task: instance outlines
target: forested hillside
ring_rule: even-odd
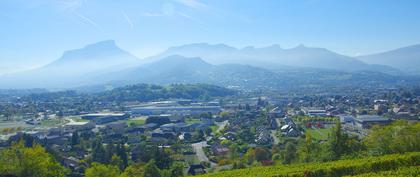
[[[143,84],[134,85],[118,88],[97,94],[97,99],[102,100],[135,101],[148,101],[162,99],[178,98],[179,99],[207,99],[211,97],[219,97],[231,95],[234,93],[233,91],[222,87],[212,85],[204,84],[175,84],[167,86],[163,86]]]

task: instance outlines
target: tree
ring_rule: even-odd
[[[395,121],[393,124],[385,126],[376,126],[372,127],[368,136],[364,140],[369,152],[374,155],[379,155],[393,153],[399,153],[416,151],[420,151],[420,123],[415,123],[411,124],[406,121]]]
[[[79,134],[76,132],[75,131],[72,135],[71,141],[71,145],[74,146],[78,144],[79,144],[80,140],[79,139]]]
[[[300,143],[300,145],[298,149],[298,155],[301,161],[304,162],[308,162],[312,161],[311,157],[311,153],[314,147],[314,144],[310,134],[308,133],[306,133],[305,136],[305,141]]]
[[[123,145],[125,144],[120,143],[117,147],[117,154],[120,158],[122,161],[123,162],[121,167],[119,168],[124,169],[128,166],[128,158],[125,146]]]
[[[124,170],[124,163],[119,156],[118,156],[114,154],[111,159],[110,162],[110,164],[117,167],[121,170]]]
[[[158,168],[162,169],[166,169],[170,167],[173,161],[170,154],[167,150],[168,149],[162,148],[157,148],[154,155],[154,163]]]
[[[250,165],[254,162],[255,158],[254,151],[252,148],[249,148],[245,154],[244,157],[247,164]]]
[[[333,159],[337,159],[343,154],[344,146],[343,134],[341,128],[341,123],[339,122],[337,122],[335,126],[332,129],[331,135],[329,143],[329,147],[331,154],[332,152],[332,157]]]
[[[106,145],[105,152],[105,157],[104,157],[106,162],[109,163],[110,163],[115,152],[115,148],[116,149],[113,143],[110,143]]]
[[[146,144],[147,143],[143,141],[132,150],[131,159],[136,162],[146,162],[150,161],[150,160],[154,154],[154,151],[159,147],[155,146],[150,146]]]
[[[105,150],[103,145],[101,139],[96,139],[93,144],[92,153],[92,160],[95,162],[105,163],[107,162],[105,157]]]
[[[200,141],[204,139],[204,134],[202,130],[196,130],[193,134],[192,138],[194,142],[195,141]]]
[[[232,143],[229,147],[230,152],[229,155],[230,153],[230,158],[233,160],[237,159],[239,156],[239,145],[236,143]]]
[[[208,127],[208,128],[205,129],[205,134],[206,136],[210,136],[212,132],[212,129]]]
[[[161,173],[159,169],[156,165],[154,160],[149,161],[144,168],[144,173],[143,177],[162,177]]]
[[[181,177],[185,176],[183,174],[184,167],[183,164],[179,163],[175,163],[171,166],[170,171],[170,177]]]
[[[88,177],[116,177],[120,175],[120,171],[118,168],[118,167],[111,165],[106,165],[94,162],[91,167],[87,168],[85,171],[85,176]]]
[[[285,164],[289,164],[293,161],[295,160],[296,156],[296,148],[295,144],[288,142],[286,145],[285,151],[284,154],[284,158],[283,163]]]
[[[144,174],[144,164],[134,164],[129,166],[125,169],[125,171],[118,177],[142,177]]]
[[[255,148],[254,151],[254,155],[256,160],[259,162],[267,160],[271,160],[271,156],[269,152],[266,149],[262,148]]]
[[[14,144],[10,147],[0,152],[0,174],[6,175],[6,174],[25,177],[35,177],[39,176],[46,177],[65,177],[69,172],[69,170],[60,165],[51,155],[46,152],[44,148],[37,144],[34,144],[33,147],[25,147],[23,141],[19,141],[18,143]]]
[[[228,118],[229,114],[229,112],[228,112],[222,111],[224,112],[220,112],[219,116],[220,114],[220,117],[224,118]]]

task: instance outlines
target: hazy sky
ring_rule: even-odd
[[[308,46],[324,47],[342,54],[355,55],[374,53],[409,45],[420,43],[420,0],[265,0],[126,0],[0,0],[0,70],[27,66],[44,64],[60,57],[63,51],[82,47],[87,44],[109,39],[115,39],[118,45],[140,57],[154,54],[171,46],[196,42],[223,43],[237,47],[242,47],[250,45],[259,46],[278,44],[286,49],[302,43]]]

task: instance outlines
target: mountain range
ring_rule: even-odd
[[[64,88],[75,87],[89,84],[91,78],[107,73],[134,66],[139,64],[139,59],[128,52],[121,49],[117,46],[113,40],[108,40],[85,46],[85,47],[64,52],[60,58],[49,64],[32,70],[0,76],[0,82],[3,88]]]
[[[235,63],[246,64],[271,69],[275,69],[279,67],[302,67],[328,69],[343,71],[364,71],[362,70],[376,71],[393,74],[400,74],[401,72],[389,66],[374,64],[368,64],[354,58],[338,54],[323,48],[313,48],[302,45],[289,49],[284,49],[277,45],[260,48],[256,48],[251,46],[239,49],[222,44],[211,45],[206,43],[196,43],[176,47],[172,47],[159,55],[145,59],[151,61],[156,61],[166,56],[175,55],[179,55],[189,57],[199,57],[212,64],[220,64]]]
[[[205,83],[244,88],[293,88],[304,85],[340,84],[357,84],[364,81],[390,84],[403,83],[407,80],[418,79],[414,76],[405,76],[405,74],[412,74],[419,70],[420,45],[399,49],[384,53],[354,58],[338,54],[323,48],[314,48],[301,45],[290,49],[284,49],[276,45],[261,48],[249,47],[239,49],[222,44],[213,45],[205,43],[190,44],[176,47],[172,47],[158,55],[143,59],[139,59],[128,52],[118,47],[113,39],[88,45],[82,48],[64,52],[63,56],[48,65],[28,71],[0,76],[0,88],[51,88],[62,89],[82,87],[97,85],[123,85],[139,83],[167,84],[174,83]]]
[[[384,65],[391,66],[411,74],[420,74],[420,44],[416,45],[414,45],[385,52],[381,53],[363,56],[358,57],[358,59],[367,63],[374,64],[379,64]]]

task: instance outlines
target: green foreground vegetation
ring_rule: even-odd
[[[20,141],[19,143],[15,144],[10,148],[4,150],[0,152],[0,176],[15,175],[21,177],[63,177],[67,175],[70,171],[70,170],[60,165],[60,163],[56,161],[54,157],[45,150],[42,146],[35,144],[30,144]]]
[[[340,130],[339,124],[331,129],[330,139],[324,145],[317,147],[318,143],[308,135],[302,145],[297,148],[290,144],[286,145],[285,151],[280,153],[279,157],[273,158],[278,165],[270,166],[253,166],[270,158],[268,151],[262,148],[249,149],[244,156],[244,162],[236,161],[233,165],[234,170],[211,173],[203,175],[208,177],[253,176],[346,176],[350,175],[373,176],[416,176],[420,175],[417,168],[420,164],[419,137],[419,123],[413,124],[403,121],[399,121],[387,126],[376,126],[371,129],[371,133],[363,140],[363,144],[357,144],[357,140],[346,137]],[[140,149],[142,153],[150,156],[141,156],[145,160],[135,163],[130,161],[126,148],[123,144],[104,146],[100,140],[94,140],[92,146],[92,155],[85,159],[86,164],[84,172],[85,177],[122,177],[126,176],[153,177],[181,177],[185,175],[183,171],[185,164],[177,162],[174,158],[174,151],[170,149],[152,148],[148,150],[147,145]],[[0,175],[15,175],[21,177],[33,177],[66,176],[71,171],[61,165],[48,146],[45,148],[35,142],[29,136],[25,136],[20,142],[14,144],[10,147],[0,151]],[[72,143],[76,146],[78,138],[72,136]],[[251,164],[248,169],[245,164]],[[354,146],[366,146],[363,148]],[[197,159],[189,159],[194,162]]]
[[[299,164],[293,165],[282,165],[267,167],[257,167],[221,172],[201,175],[207,177],[222,177],[255,176],[265,176],[263,177],[274,176],[278,177],[283,176],[337,176],[354,175],[369,176],[364,173],[372,173],[373,176],[394,176],[403,175],[412,176],[419,175],[419,171],[417,167],[420,165],[420,152],[412,152],[414,153],[396,154],[358,159],[341,160],[337,161],[322,163]]]
[[[420,175],[420,166],[412,166],[410,167],[404,167],[387,171],[382,171],[369,173],[359,174],[361,175],[356,175],[356,177],[382,177],[387,176],[410,177],[416,177]]]

